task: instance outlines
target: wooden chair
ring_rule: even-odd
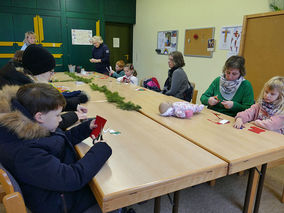
[[[17,183],[10,173],[0,164],[1,165],[0,170],[0,181],[2,193],[2,195],[4,195],[2,200],[6,211],[8,213],[27,213],[27,211],[22,195]],[[18,188],[19,190],[16,189]]]
[[[198,90],[195,89],[195,83],[194,82],[190,82],[190,83],[193,88],[192,98],[191,102],[194,104],[196,104],[197,94],[198,94]]]

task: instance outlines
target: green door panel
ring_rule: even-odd
[[[114,69],[116,61],[120,60],[124,60],[125,63],[131,63],[132,61],[132,33],[133,35],[132,29],[132,25],[128,24],[108,23],[106,23],[106,37],[105,42],[108,46],[110,50],[110,63],[113,68]],[[119,39],[119,47],[113,47],[113,38]]]
[[[84,67],[86,71],[87,70],[94,70],[94,68],[93,64],[89,62],[89,60],[92,56],[92,51],[93,45],[72,45],[71,29],[72,30],[73,29],[92,30],[93,37],[96,33],[96,21],[98,20],[92,19],[87,19],[71,18],[67,18],[67,22],[68,28],[67,26],[68,39],[68,43],[70,44],[68,47],[68,64],[78,65]]]

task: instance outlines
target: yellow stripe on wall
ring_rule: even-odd
[[[0,58],[13,58],[14,54],[12,53],[13,54],[9,53],[3,53],[5,54],[0,54]],[[51,54],[55,57],[53,58],[61,58],[63,54]]]

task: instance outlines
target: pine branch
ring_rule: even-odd
[[[93,78],[89,79],[77,76],[73,73],[65,72],[65,74],[66,74],[72,78],[77,81],[81,81],[88,84],[92,90],[97,91],[104,93],[106,97],[108,102],[116,104],[118,108],[125,110],[133,110],[137,111],[142,108],[141,107],[141,106],[135,104],[129,101],[130,102],[125,102],[124,100],[125,98],[120,96],[118,92],[112,92],[109,90],[108,90],[106,86],[98,86],[97,84],[91,83]]]

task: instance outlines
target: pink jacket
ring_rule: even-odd
[[[276,115],[270,117],[267,112],[263,109],[261,108],[259,104],[254,104],[248,109],[244,111],[240,112],[236,115],[235,119],[240,118],[242,119],[243,123],[246,123],[251,121],[255,121],[255,124],[260,127],[277,132],[283,134],[284,134],[284,114],[280,114]]]

